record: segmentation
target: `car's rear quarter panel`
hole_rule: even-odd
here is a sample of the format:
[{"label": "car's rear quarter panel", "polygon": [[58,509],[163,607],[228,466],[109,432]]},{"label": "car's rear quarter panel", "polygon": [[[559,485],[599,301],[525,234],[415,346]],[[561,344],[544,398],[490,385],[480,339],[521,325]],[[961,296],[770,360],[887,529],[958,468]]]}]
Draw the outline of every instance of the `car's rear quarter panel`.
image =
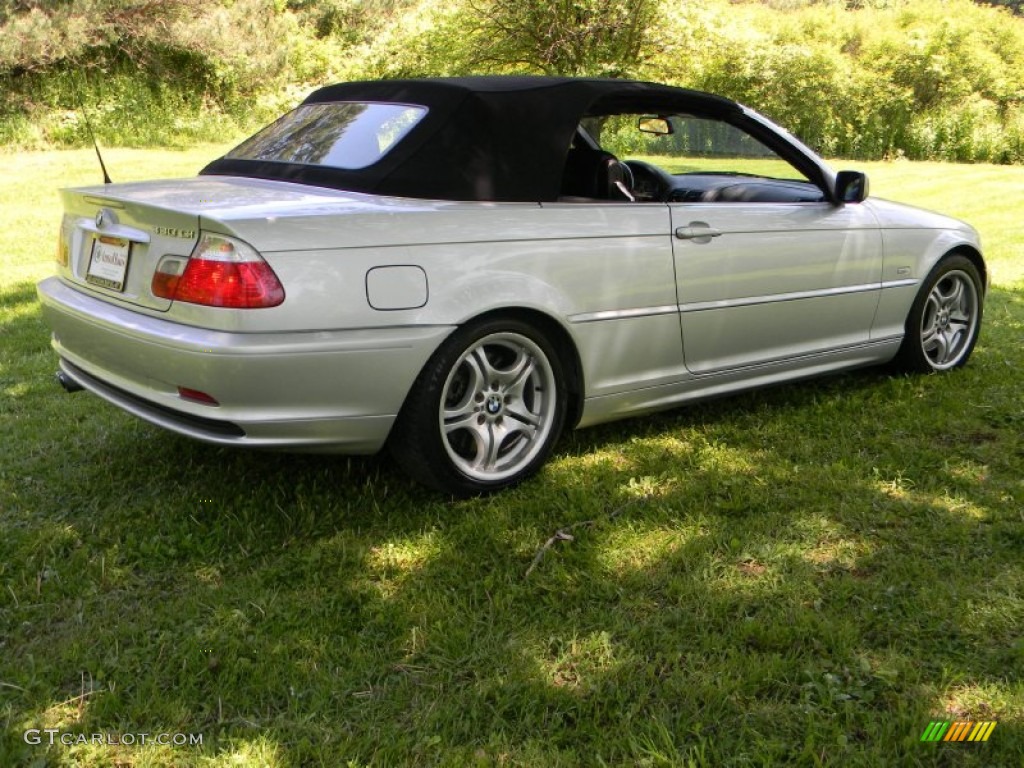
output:
[{"label": "car's rear quarter panel", "polygon": [[[513,308],[541,313],[561,325],[579,349],[588,396],[665,383],[682,375],[682,355],[668,210],[665,206],[484,204],[426,204],[410,200],[407,211],[386,199],[380,211],[300,216],[274,220],[227,217],[208,226],[220,226],[257,247],[281,279],[289,296],[282,307],[245,316],[246,330],[352,328],[463,324],[488,313]],[[388,266],[417,266],[426,276],[428,301],[405,309],[376,310],[367,296],[367,274]],[[174,311],[187,322],[198,322],[204,309],[182,306]]]}]

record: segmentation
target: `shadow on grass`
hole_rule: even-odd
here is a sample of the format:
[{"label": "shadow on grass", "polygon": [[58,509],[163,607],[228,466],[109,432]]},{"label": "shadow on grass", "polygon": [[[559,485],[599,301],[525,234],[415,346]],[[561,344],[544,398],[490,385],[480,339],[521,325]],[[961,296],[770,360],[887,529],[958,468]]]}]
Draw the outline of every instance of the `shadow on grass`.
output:
[{"label": "shadow on grass", "polygon": [[[997,296],[983,347],[967,369],[942,377],[891,378],[870,371],[771,390],[580,432],[565,439],[550,466],[534,482],[492,498],[449,503],[411,485],[387,460],[242,453],[193,443],[140,423],[85,395],[73,398],[41,385],[55,363],[36,347],[37,317],[21,313],[3,328],[19,341],[8,380],[29,382],[5,417],[0,529],[0,713],[4,720],[0,765],[136,762],[189,766],[211,758],[272,765],[403,764],[648,764],[1015,765],[1024,751],[1021,622],[1021,414],[1016,392],[1022,347],[1005,345],[1021,327],[1018,295]],[[56,728],[72,733],[202,733],[202,749],[26,745],[26,728]],[[920,735],[931,719],[999,720],[987,744],[921,744]],[[523,576],[543,543],[560,527],[594,519],[551,548],[528,579]]]}]

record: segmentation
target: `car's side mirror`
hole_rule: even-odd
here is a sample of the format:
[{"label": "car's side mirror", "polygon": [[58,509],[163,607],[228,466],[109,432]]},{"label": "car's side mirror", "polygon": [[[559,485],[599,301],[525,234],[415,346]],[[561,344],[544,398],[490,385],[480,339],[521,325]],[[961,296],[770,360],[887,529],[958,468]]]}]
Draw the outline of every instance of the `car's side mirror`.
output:
[{"label": "car's side mirror", "polygon": [[835,192],[837,200],[843,203],[862,203],[869,195],[869,183],[866,174],[856,171],[842,171],[837,174]]}]

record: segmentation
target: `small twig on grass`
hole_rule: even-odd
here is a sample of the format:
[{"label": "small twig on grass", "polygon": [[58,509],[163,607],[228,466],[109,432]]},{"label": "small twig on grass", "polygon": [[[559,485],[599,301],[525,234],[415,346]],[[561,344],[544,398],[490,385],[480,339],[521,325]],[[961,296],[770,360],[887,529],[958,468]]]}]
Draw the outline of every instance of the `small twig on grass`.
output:
[{"label": "small twig on grass", "polygon": [[[81,672],[81,685],[79,694],[63,701],[52,705],[45,711],[50,712],[73,704],[76,708],[78,719],[81,719],[84,712],[84,707],[88,698],[99,693],[105,692],[103,688],[99,689],[93,688],[94,683],[90,675],[89,689],[87,690],[85,684],[85,673]],[[106,690],[113,690],[109,686]]]},{"label": "small twig on grass", "polygon": [[526,580],[543,559],[547,551],[560,541],[574,541],[575,537],[569,532],[579,528],[592,527],[601,521],[611,521],[621,514],[630,507],[642,501],[646,501],[650,497],[649,493],[635,498],[621,505],[603,517],[577,522],[560,528],[545,542],[537,552],[531,564],[523,575]]},{"label": "small twig on grass", "polygon": [[[531,564],[524,574],[524,579],[529,577],[531,573],[543,558],[547,550],[551,548],[556,541],[571,541],[575,538],[563,529],[559,529],[555,534],[546,541],[536,554]],[[589,523],[594,521],[585,521]]]}]

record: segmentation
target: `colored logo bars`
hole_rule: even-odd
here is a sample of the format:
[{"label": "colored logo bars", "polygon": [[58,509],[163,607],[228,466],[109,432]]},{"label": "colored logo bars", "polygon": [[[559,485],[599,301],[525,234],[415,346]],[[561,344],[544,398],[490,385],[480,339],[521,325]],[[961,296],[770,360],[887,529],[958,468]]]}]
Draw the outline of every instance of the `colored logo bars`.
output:
[{"label": "colored logo bars", "polygon": [[988,740],[997,723],[996,721],[973,722],[969,721],[931,721],[920,737],[921,742],[936,742],[940,741],[955,742],[983,742]]}]

